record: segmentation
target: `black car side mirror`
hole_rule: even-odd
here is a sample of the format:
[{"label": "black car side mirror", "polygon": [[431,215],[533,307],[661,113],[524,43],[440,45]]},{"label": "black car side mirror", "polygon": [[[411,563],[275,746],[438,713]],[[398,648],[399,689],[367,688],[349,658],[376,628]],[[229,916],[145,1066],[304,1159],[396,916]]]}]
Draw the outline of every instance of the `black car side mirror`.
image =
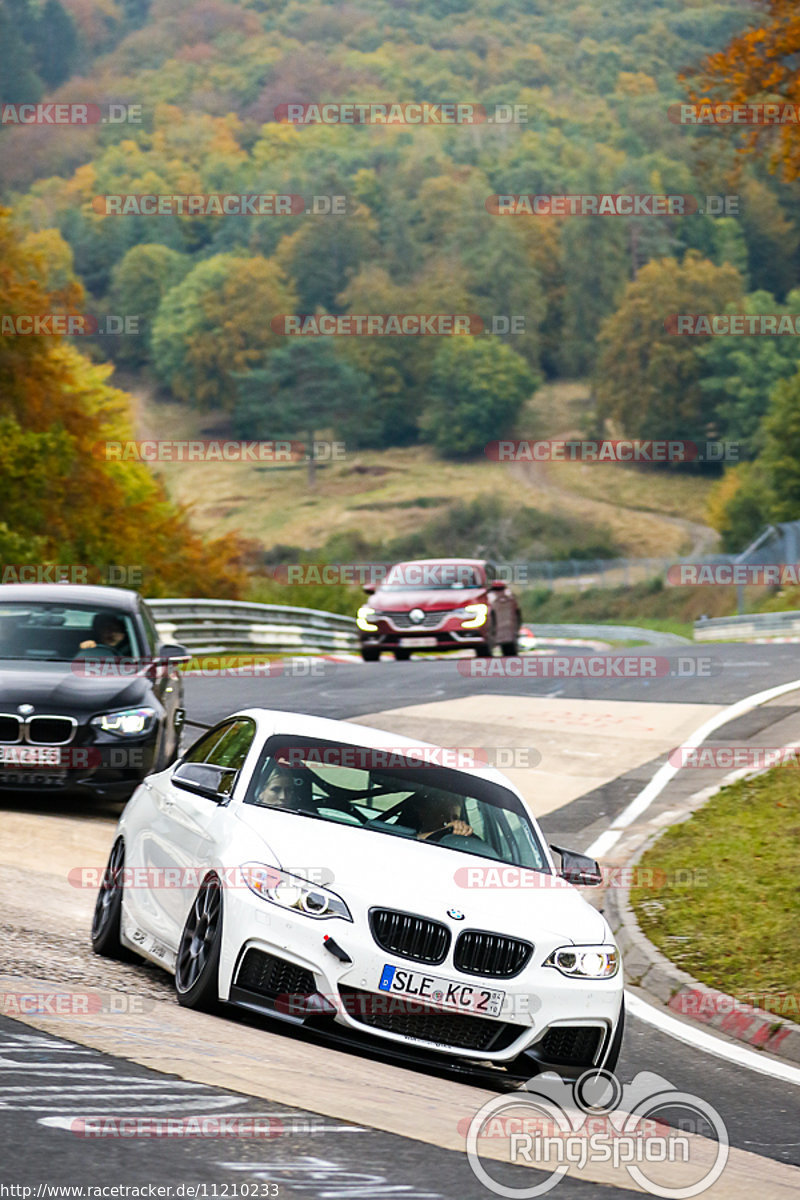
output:
[{"label": "black car side mirror", "polygon": [[507,585],[505,581],[498,579],[494,579],[490,585],[490,590],[495,591],[502,591],[506,589]]},{"label": "black car side mirror", "polygon": [[205,763],[185,762],[178,765],[173,772],[171,779],[174,785],[218,803],[225,803],[230,795],[237,772],[235,768],[219,766]]},{"label": "black car side mirror", "polygon": [[163,660],[167,660],[174,663],[183,663],[191,661],[192,656],[192,652],[182,645],[169,643],[160,645],[158,657]]},{"label": "black car side mirror", "polygon": [[571,850],[552,845],[549,848],[561,856],[561,867],[560,876],[570,883],[582,886],[598,886],[602,884],[603,880],[602,872],[597,861],[587,856]]},{"label": "black car side mirror", "polygon": [[363,585],[363,590],[365,594],[370,595],[374,594],[376,590],[376,585],[371,583],[367,583]]}]

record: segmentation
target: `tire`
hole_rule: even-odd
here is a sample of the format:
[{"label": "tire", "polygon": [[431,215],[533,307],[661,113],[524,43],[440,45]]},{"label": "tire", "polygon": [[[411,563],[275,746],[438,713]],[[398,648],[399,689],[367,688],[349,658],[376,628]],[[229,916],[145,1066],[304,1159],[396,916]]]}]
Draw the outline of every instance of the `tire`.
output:
[{"label": "tire", "polygon": [[393,651],[393,654],[396,661],[408,661],[411,656],[411,650],[407,648],[398,648]]},{"label": "tire", "polygon": [[125,855],[123,838],[119,837],[112,847],[96,901],[91,928],[91,940],[93,952],[104,957],[128,962],[134,961],[136,956],[122,944],[120,936],[123,892],[123,876]]},{"label": "tire", "polygon": [[360,651],[362,660],[365,662],[377,662],[380,657],[380,650],[376,647],[370,647],[362,646]]},{"label": "tire", "polygon": [[219,1003],[218,980],[223,921],[222,888],[218,877],[212,874],[203,882],[189,912],[181,935],[176,958],[175,985],[178,1002],[183,1006],[208,1011],[214,1010]]},{"label": "tire", "polygon": [[492,616],[488,632],[485,639],[480,645],[476,647],[476,657],[481,658],[492,657],[496,641],[496,626],[494,616]]},{"label": "tire", "polygon": [[603,1069],[613,1073],[616,1069],[622,1045],[625,1020],[625,1009],[624,1000],[620,1011],[620,1016],[607,1057],[603,1064]]},{"label": "tire", "polygon": [[515,657],[519,655],[518,638],[518,627],[517,630],[512,641],[501,643],[501,649],[503,656],[510,657]]}]

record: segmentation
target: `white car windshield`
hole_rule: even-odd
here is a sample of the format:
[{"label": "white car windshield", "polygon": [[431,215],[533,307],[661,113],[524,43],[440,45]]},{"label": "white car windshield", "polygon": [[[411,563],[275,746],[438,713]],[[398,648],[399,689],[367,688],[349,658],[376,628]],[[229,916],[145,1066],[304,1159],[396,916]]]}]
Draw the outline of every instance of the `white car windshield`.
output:
[{"label": "white car windshield", "polygon": [[301,737],[275,736],[266,743],[243,802],[339,824],[343,823],[368,832],[404,838],[535,870],[550,871],[542,846],[521,801],[509,789],[488,780],[436,764],[431,766],[405,752],[380,750]]}]

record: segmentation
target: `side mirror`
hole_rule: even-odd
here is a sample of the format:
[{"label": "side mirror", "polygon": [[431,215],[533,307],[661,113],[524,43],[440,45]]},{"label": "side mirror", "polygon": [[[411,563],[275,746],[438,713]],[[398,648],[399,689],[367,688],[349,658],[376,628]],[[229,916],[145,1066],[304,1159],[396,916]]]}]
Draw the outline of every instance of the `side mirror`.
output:
[{"label": "side mirror", "polygon": [[191,651],[179,644],[166,643],[161,645],[160,644],[158,656],[161,660],[167,660],[173,663],[185,663],[190,661],[193,656]]},{"label": "side mirror", "polygon": [[561,856],[561,867],[560,876],[569,882],[581,886],[600,886],[603,882],[602,872],[597,861],[587,856],[571,850],[552,845],[549,848]]},{"label": "side mirror", "polygon": [[495,591],[503,591],[506,589],[507,585],[505,581],[499,579],[495,579],[490,585],[490,590]]},{"label": "side mirror", "polygon": [[219,766],[205,763],[186,762],[179,763],[173,772],[171,779],[174,785],[218,803],[224,803],[230,796],[237,773],[235,768]]},{"label": "side mirror", "polygon": [[376,585],[371,583],[364,583],[363,587],[364,594],[371,595],[376,591]]}]

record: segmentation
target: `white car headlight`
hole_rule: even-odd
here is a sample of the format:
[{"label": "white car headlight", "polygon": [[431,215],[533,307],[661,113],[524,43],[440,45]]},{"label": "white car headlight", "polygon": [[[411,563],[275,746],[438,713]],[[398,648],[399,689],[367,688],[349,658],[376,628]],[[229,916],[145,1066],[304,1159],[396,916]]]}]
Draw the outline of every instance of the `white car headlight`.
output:
[{"label": "white car headlight", "polygon": [[615,976],[619,968],[619,952],[616,947],[608,945],[564,946],[553,951],[543,965],[554,967],[566,976],[588,979],[603,979]]},{"label": "white car headlight", "polygon": [[357,612],[356,621],[357,627],[363,631],[377,631],[378,627],[376,624],[370,622],[370,618],[376,616],[376,609],[366,605],[360,607]]},{"label": "white car headlight", "polygon": [[91,725],[105,732],[124,737],[140,735],[149,732],[152,728],[156,718],[156,712],[150,707],[141,707],[107,713],[92,719]]},{"label": "white car headlight", "polygon": [[352,917],[346,904],[338,895],[325,888],[271,866],[259,863],[247,863],[240,868],[245,882],[251,891],[266,901],[316,919],[341,918],[352,922]]},{"label": "white car headlight", "polygon": [[449,615],[460,617],[462,628],[476,628],[485,624],[488,614],[488,605],[481,603],[477,603],[464,606],[463,608],[457,610]]}]

